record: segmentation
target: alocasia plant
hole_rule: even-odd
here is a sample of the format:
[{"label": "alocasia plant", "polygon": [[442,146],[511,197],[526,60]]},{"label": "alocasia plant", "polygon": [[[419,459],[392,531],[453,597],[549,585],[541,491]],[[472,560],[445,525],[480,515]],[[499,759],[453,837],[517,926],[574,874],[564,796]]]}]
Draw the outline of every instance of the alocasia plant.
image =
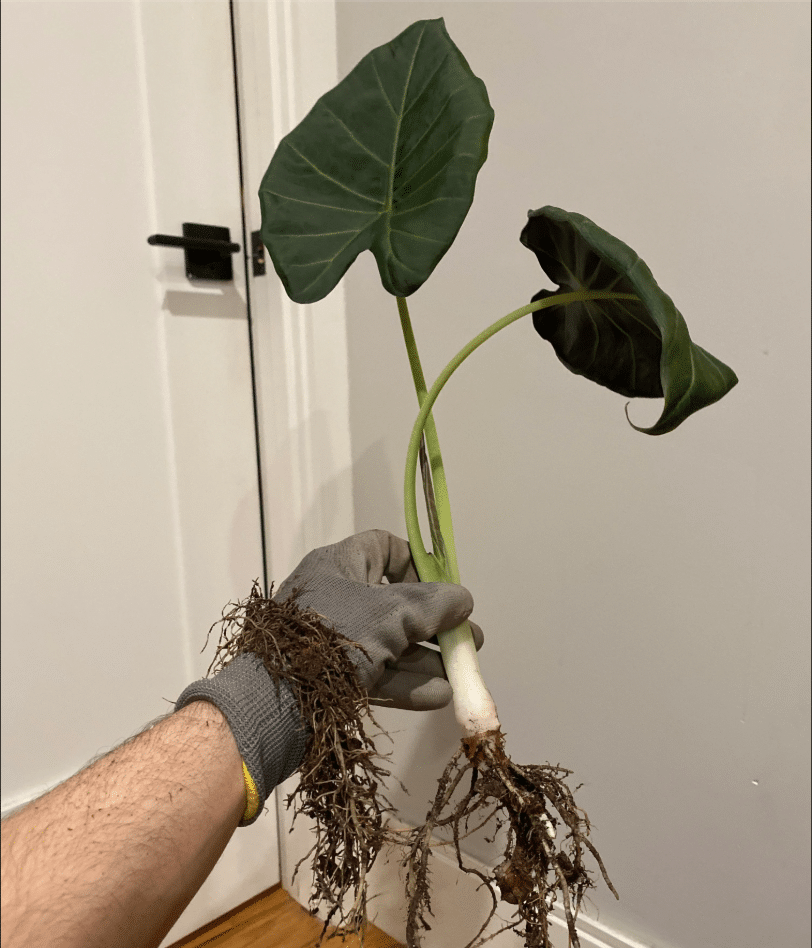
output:
[{"label": "alocasia plant", "polygon": [[[420,409],[407,449],[404,491],[406,528],[421,581],[460,583],[448,495],[432,406],[453,372],[478,347],[503,327],[532,313],[534,326],[569,370],[628,397],[664,398],[662,414],[653,426],[635,429],[653,436],[672,431],[694,412],[722,398],[738,381],[731,369],[692,341],[682,315],[635,251],[582,215],[550,206],[529,211],[520,238],[559,289],[539,291],[531,300],[478,334],[449,362],[430,389],[426,388],[406,301],[427,280],[453,242],[473,201],[476,177],[486,158],[494,116],[483,81],[474,75],[440,19],[416,21],[390,42],[370,51],[342,81],[320,98],[296,128],[282,139],[261,182],[262,238],[288,295],[297,303],[315,303],[330,293],[361,251],[372,250],[384,288],[395,296]],[[459,827],[475,810],[496,803],[512,827],[504,860],[492,874],[504,901],[517,906],[527,945],[548,945],[547,914],[560,891],[573,944],[578,944],[574,922],[583,892],[591,883],[581,861],[584,845],[603,864],[588,838],[589,823],[558,776],[561,768],[516,765],[507,757],[494,703],[482,679],[469,625],[465,623],[438,638],[463,736],[462,747],[445,771],[429,819],[413,833],[408,865],[409,945],[417,945],[429,902],[425,869],[431,830],[450,824],[459,848]],[[418,526],[415,480],[419,457],[434,552],[427,553]],[[475,772],[471,790],[445,821],[440,817],[464,771]],[[556,851],[553,842],[560,821],[567,826],[566,848]]]}]

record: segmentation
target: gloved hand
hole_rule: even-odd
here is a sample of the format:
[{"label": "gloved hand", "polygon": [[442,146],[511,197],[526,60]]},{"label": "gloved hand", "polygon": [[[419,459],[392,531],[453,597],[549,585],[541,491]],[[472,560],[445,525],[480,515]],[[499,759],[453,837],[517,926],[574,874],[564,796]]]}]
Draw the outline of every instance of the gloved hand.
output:
[{"label": "gloved hand", "polygon": [[[468,590],[457,584],[420,582],[408,542],[382,530],[369,530],[310,552],[277,590],[273,600],[283,602],[291,596],[294,587],[302,587],[296,601],[298,605],[323,615],[325,624],[367,649],[369,660],[358,649],[349,649],[350,656],[357,669],[360,682],[370,695],[370,704],[413,710],[434,710],[448,705],[453,693],[446,678],[440,653],[418,643],[430,641],[437,645],[436,633],[457,627],[473,610],[473,598]],[[478,624],[470,623],[477,650],[483,645],[484,637]],[[389,584],[381,583],[384,576]]]},{"label": "gloved hand", "polygon": [[[356,649],[347,649],[372,703],[413,710],[430,710],[446,706],[453,697],[439,654],[418,643],[436,640],[436,633],[457,627],[474,607],[470,592],[462,586],[444,583],[421,583],[407,542],[383,530],[370,530],[310,552],[279,588],[273,601],[285,602],[296,587],[301,587],[296,604],[321,614],[323,623],[367,649],[369,659]],[[252,653],[239,654],[211,678],[200,679],[187,687],[176,701],[175,711],[195,700],[208,700],[222,711],[232,731],[247,772],[249,804],[240,826],[253,824],[272,790],[296,771],[303,760],[309,733],[291,685],[280,679],[278,690],[260,657]],[[470,622],[477,650],[484,640],[480,627]]]}]

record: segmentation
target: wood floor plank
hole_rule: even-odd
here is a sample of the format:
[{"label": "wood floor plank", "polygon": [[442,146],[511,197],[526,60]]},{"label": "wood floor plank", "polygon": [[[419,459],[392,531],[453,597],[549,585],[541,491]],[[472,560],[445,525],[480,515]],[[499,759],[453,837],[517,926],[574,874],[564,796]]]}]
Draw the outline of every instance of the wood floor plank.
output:
[{"label": "wood floor plank", "polygon": [[[323,925],[277,885],[201,929],[173,944],[169,948],[255,948],[317,948]],[[404,948],[401,944],[370,924],[365,937],[365,948]],[[329,948],[340,945],[344,948],[360,948],[360,939],[355,935],[343,941],[325,939],[322,948]]]}]

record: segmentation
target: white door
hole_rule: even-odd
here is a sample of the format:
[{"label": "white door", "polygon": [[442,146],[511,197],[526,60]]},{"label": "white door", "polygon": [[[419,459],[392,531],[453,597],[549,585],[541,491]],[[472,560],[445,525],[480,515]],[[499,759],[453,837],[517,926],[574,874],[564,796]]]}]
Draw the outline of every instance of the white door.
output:
[{"label": "white door", "polygon": [[[207,631],[230,600],[247,596],[252,580],[263,573],[243,255],[234,254],[232,282],[197,282],[186,279],[183,250],[148,247],[151,233],[179,235],[184,221],[229,227],[231,240],[243,245],[229,2],[3,2],[2,6],[2,174],[3,208],[2,355],[3,809],[13,808],[72,774],[167,710],[186,685],[206,673],[214,643],[200,656]],[[168,944],[279,881],[279,861],[274,800],[268,814],[248,831],[239,829],[209,879],[166,939]]]}]

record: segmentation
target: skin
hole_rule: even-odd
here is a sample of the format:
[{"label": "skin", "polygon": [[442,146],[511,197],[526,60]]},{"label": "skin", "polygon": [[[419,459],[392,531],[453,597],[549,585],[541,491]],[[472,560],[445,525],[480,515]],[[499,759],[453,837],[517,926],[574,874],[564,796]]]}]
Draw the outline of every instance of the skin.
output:
[{"label": "skin", "polygon": [[241,757],[228,724],[217,707],[201,699],[172,714],[2,821],[2,948],[157,948],[212,870],[242,818],[246,803]]}]

